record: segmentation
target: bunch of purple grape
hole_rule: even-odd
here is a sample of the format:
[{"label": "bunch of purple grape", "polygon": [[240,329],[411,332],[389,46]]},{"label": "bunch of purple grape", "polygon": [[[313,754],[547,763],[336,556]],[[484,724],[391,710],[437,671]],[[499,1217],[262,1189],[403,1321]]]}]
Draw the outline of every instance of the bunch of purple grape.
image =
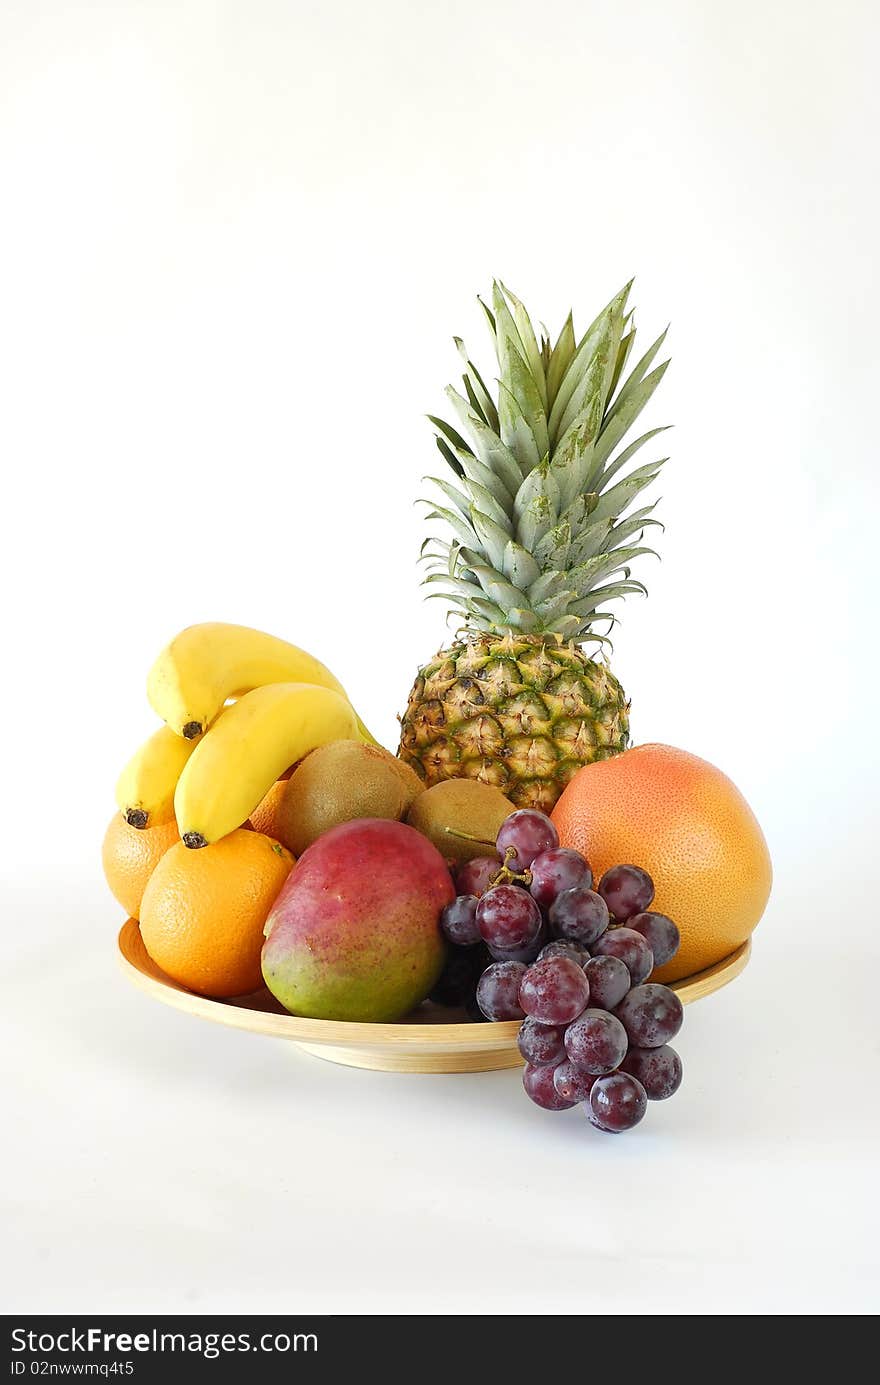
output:
[{"label": "bunch of purple grape", "polygon": [[479,857],[455,869],[458,897],[441,912],[440,925],[452,948],[448,965],[432,998],[444,1004],[463,1004],[470,1014],[493,1021],[522,1020],[517,1043],[526,1064],[522,1079],[527,1096],[544,1109],[559,1111],[583,1103],[590,1122],[600,1130],[617,1133],[634,1127],[644,1116],[648,1100],[663,1100],[679,1089],[682,1073],[681,1059],[669,1043],[682,1026],[682,1004],[670,988],[647,980],[654,969],[667,963],[679,948],[679,930],[670,918],[650,910],[655,890],[650,875],[635,865],[618,865],[606,871],[594,890],[590,864],[577,852],[560,846],[554,823],[538,810],[522,809],[508,817],[498,833],[495,856]]}]

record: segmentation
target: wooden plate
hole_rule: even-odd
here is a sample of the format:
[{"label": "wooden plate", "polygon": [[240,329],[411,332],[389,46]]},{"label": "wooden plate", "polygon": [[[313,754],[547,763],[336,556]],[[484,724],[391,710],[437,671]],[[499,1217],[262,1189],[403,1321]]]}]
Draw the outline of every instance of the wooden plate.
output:
[{"label": "wooden plate", "polygon": [[[147,955],[136,920],[128,919],[118,935],[121,968],[133,984],[157,1000],[193,1015],[232,1027],[294,1041],[308,1053],[342,1064],[375,1070],[405,1072],[479,1072],[520,1066],[522,1062],[515,1043],[519,1022],[474,1023],[452,1010],[426,1003],[401,1022],[379,1024],[307,1019],[288,1014],[267,990],[229,1000],[214,1000],[196,995],[169,979]],[[672,987],[686,1004],[710,994],[732,981],[746,967],[752,946],[748,940],[723,961],[691,977],[675,982]]]}]

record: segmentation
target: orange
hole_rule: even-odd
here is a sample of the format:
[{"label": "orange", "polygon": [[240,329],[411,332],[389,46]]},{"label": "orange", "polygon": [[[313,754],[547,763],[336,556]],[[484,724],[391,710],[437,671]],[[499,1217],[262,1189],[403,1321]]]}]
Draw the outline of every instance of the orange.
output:
[{"label": "orange", "polygon": [[259,804],[251,813],[248,821],[251,829],[265,834],[286,845],[279,809],[282,797],[287,786],[287,780],[283,778],[274,783]]},{"label": "orange", "polygon": [[265,920],[295,861],[290,852],[264,834],[240,828],[208,847],[190,850],[180,841],[166,852],[150,879],[141,906],[140,923],[144,945],[152,960],[173,979],[194,992],[224,998],[247,993],[262,987],[260,962]]},{"label": "orange", "polygon": [[650,872],[657,892],[650,909],[667,914],[679,926],[682,941],[679,953],[652,978],[667,982],[691,975],[725,958],[749,937],[764,912],[771,888],[772,870],[767,845],[758,822],[739,790],[720,770],[690,753],[663,745],[649,743],[579,770],[565,789],[551,815],[563,845],[578,850],[590,861],[596,880],[613,864],[635,864]]},{"label": "orange", "polygon": [[112,893],[131,917],[138,918],[144,891],[151,874],[164,853],[180,838],[175,819],[139,830],[129,826],[120,812],[110,820],[103,842],[102,857],[104,873]]}]

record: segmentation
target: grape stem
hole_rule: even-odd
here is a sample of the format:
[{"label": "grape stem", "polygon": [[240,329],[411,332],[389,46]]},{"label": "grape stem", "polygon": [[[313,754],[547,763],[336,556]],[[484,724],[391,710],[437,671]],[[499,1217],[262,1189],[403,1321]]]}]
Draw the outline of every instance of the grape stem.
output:
[{"label": "grape stem", "polygon": [[500,871],[490,882],[492,887],[497,885],[517,882],[522,883],[527,889],[532,881],[532,873],[527,869],[520,873],[516,872],[508,864],[517,854],[515,847],[509,846],[505,852],[504,863]]},{"label": "grape stem", "polygon": [[[528,870],[518,873],[510,868],[509,863],[517,854],[515,847],[509,846],[505,852],[504,862],[498,874],[490,881],[491,885],[521,882],[527,889],[532,880],[532,873]],[[479,837],[447,826],[443,829],[446,834],[487,847],[491,851],[495,849],[495,844]]]}]

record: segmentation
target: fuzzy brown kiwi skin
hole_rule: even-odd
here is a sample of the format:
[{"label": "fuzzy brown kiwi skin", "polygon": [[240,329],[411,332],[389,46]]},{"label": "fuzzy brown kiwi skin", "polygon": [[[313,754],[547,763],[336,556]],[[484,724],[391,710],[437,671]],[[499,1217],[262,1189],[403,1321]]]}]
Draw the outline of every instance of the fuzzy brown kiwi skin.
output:
[{"label": "fuzzy brown kiwi skin", "polygon": [[404,818],[416,788],[390,752],[380,747],[369,746],[350,738],[344,738],[315,749],[297,766],[281,799],[278,822],[278,835],[287,847],[298,857],[319,836],[334,826],[357,817],[376,816],[391,820]]},{"label": "fuzzy brown kiwi skin", "polygon": [[406,815],[417,796],[425,790],[425,785],[416,770],[398,757],[386,752],[392,765],[396,772],[403,786],[404,800],[402,810],[402,817]]},{"label": "fuzzy brown kiwi skin", "polygon": [[445,858],[457,861],[464,861],[494,852],[494,841],[501,824],[514,810],[514,804],[498,789],[475,780],[446,780],[425,790],[415,799],[406,816],[406,822],[431,840]]},{"label": "fuzzy brown kiwi skin", "polygon": [[424,790],[425,786],[415,770],[383,747],[365,745],[364,749],[372,759],[393,770],[401,787],[402,797],[399,813],[400,819],[404,818],[415,798]]}]

